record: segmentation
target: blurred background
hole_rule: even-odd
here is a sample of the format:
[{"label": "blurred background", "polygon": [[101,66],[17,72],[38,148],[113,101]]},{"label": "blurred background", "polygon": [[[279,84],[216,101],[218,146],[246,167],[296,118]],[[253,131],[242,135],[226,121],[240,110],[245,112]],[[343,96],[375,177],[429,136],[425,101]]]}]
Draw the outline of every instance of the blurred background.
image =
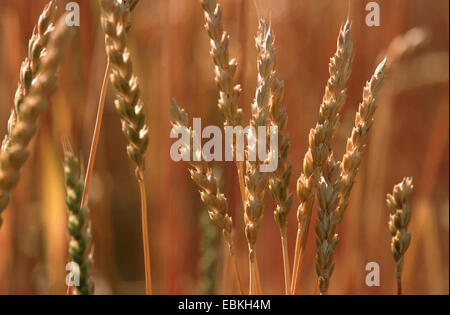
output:
[{"label": "blurred background", "polygon": [[[297,0],[222,0],[224,25],[231,37],[231,55],[238,60],[238,80],[244,89],[240,104],[248,120],[256,83],[256,56],[254,40],[259,15],[270,20],[276,37],[279,76],[286,82],[285,101],[289,117],[288,128],[291,140],[290,160],[293,166],[292,193],[300,173],[309,131],[315,124],[328,75],[328,61],[335,51],[337,34],[349,13],[354,43],[353,73],[348,85],[348,100],[342,112],[342,123],[334,143],[335,156],[341,159],[363,88],[383,55],[396,53],[399,44],[393,40],[416,26],[427,33],[424,43],[398,60],[384,86],[370,139],[351,197],[350,206],[339,229],[340,239],[335,258],[336,265],[330,287],[331,294],[392,294],[396,291],[385,195],[405,176],[414,176],[415,190],[412,198],[411,245],[405,257],[404,290],[406,294],[449,294],[449,87],[448,83],[449,19],[449,2],[445,0],[378,0],[381,10],[381,26],[369,28],[365,23],[367,1]],[[191,180],[185,163],[175,163],[170,158],[170,98],[174,96],[192,117],[201,117],[203,125],[222,125],[222,119],[217,107],[218,92],[215,83],[208,36],[204,30],[203,12],[198,0],[141,0],[133,16],[129,42],[136,73],[139,77],[150,128],[151,143],[147,156],[147,170],[150,235],[154,292],[161,294],[237,293],[221,236],[205,216],[206,211]],[[31,148],[32,154],[24,168],[0,233],[0,294],[65,294],[67,253],[66,209],[62,171],[62,137],[67,137],[86,165],[94,124],[101,84],[106,64],[103,32],[99,24],[99,8],[95,0],[80,1],[81,23],[60,73],[59,86],[41,122],[41,129]],[[126,154],[126,140],[121,131],[119,117],[113,106],[114,93],[109,89],[89,203],[91,212],[95,253],[94,277],[97,294],[140,294],[144,292],[144,273],[141,234],[139,192],[131,163]],[[12,105],[21,63],[26,55],[28,40],[46,1],[0,0],[0,129],[4,134]],[[275,205],[267,193],[266,210],[258,241],[258,258],[263,294],[281,294],[284,289],[279,231],[271,215]],[[247,250],[243,227],[243,214],[235,168],[232,163],[214,163],[215,172],[221,177],[221,186],[229,201],[236,233],[238,263],[243,283],[248,284]],[[315,237],[311,228],[300,286],[300,294],[313,294],[316,278],[314,265]],[[365,265],[376,261],[380,266],[381,283],[379,287],[367,287]],[[291,263],[293,258],[298,200],[295,196],[289,219],[289,246]],[[66,1],[60,1],[58,14],[64,12]]]}]

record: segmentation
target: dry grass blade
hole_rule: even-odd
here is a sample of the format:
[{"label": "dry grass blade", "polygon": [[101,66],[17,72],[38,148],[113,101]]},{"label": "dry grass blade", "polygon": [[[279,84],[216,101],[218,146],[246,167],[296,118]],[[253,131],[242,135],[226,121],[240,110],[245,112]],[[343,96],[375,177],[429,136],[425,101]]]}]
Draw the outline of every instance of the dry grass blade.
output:
[{"label": "dry grass blade", "polygon": [[402,294],[401,276],[404,264],[404,256],[410,244],[411,236],[406,230],[411,218],[411,213],[409,205],[409,199],[414,187],[412,183],[412,178],[404,178],[402,182],[394,186],[393,193],[387,195],[387,205],[390,210],[391,214],[390,213],[389,229],[392,236],[391,246],[392,254],[396,263],[396,268],[395,266],[398,290],[398,295]]},{"label": "dry grass blade", "polygon": [[297,194],[300,201],[300,205],[297,212],[298,226],[294,260],[293,274],[291,286],[291,293],[295,294],[298,279],[301,270],[303,250],[306,244],[309,227],[316,194],[316,189],[320,176],[321,171],[330,155],[331,151],[331,145],[334,135],[339,123],[339,112],[346,100],[346,89],[345,87],[351,72],[351,68],[353,44],[351,37],[351,26],[348,20],[340,31],[337,42],[337,50],[333,58],[331,58],[329,68],[330,77],[327,83],[322,103],[320,107],[319,120],[315,128],[311,130],[309,137],[309,149],[304,158],[303,165],[303,171],[297,182]]},{"label": "dry grass blade", "polygon": [[[191,158],[189,163],[191,167],[189,171],[192,179],[200,189],[200,196],[205,205],[209,208],[209,214],[210,218],[222,231],[225,242],[228,247],[240,292],[242,295],[242,290],[238,271],[235,260],[232,230],[232,219],[228,211],[228,203],[224,194],[219,191],[218,182],[207,162],[203,161],[194,161],[193,156],[202,154],[198,152],[194,152],[188,148],[181,148],[181,151],[189,155]],[[186,128],[189,132],[191,139],[195,136],[189,127],[188,120],[188,115],[185,110],[179,107],[175,100],[172,100],[171,110],[172,120],[172,126],[180,128]]]},{"label": "dry grass blade", "polygon": [[69,250],[69,254],[73,262],[77,264],[79,275],[79,285],[73,288],[72,292],[77,295],[89,295],[94,293],[94,284],[90,276],[93,263],[93,249],[91,245],[91,223],[89,219],[89,209],[81,204],[82,195],[84,187],[84,182],[82,177],[80,164],[78,159],[71,150],[69,145],[66,144],[64,150],[65,157],[64,168],[64,174],[66,190],[66,203],[69,209],[68,222],[68,230],[70,235]]},{"label": "dry grass blade", "polygon": [[[30,142],[36,134],[38,129],[38,119],[47,106],[47,101],[57,81],[56,77],[59,66],[63,58],[67,41],[70,39],[74,29],[67,27],[64,15],[57,24],[55,28],[52,32],[46,50],[41,52],[37,75],[30,87],[28,92],[24,93],[24,97],[18,102],[16,97],[17,111],[10,119],[8,126],[8,132],[3,143],[0,155],[0,213],[4,211],[9,202],[11,189],[12,190],[19,180],[21,168],[29,156],[28,146]],[[41,16],[40,21],[47,19]],[[18,95],[22,95],[20,90]],[[23,81],[27,82],[29,78]],[[0,226],[2,221],[0,217]]]},{"label": "dry grass blade", "polygon": [[138,78],[134,75],[131,57],[126,42],[126,32],[129,27],[128,22],[128,14],[132,6],[136,5],[136,1],[129,3],[113,0],[99,0],[102,7],[102,26],[106,34],[105,39],[106,50],[109,61],[111,64],[111,75],[110,79],[117,92],[117,97],[115,104],[117,110],[121,116],[122,122],[122,130],[129,142],[127,148],[127,152],[131,160],[136,163],[136,175],[139,185],[141,198],[142,220],[142,227],[144,250],[146,289],[147,294],[152,294],[151,277],[151,269],[148,227],[148,217],[146,199],[146,189],[144,177],[145,155],[149,142],[148,129],[146,122],[143,103],[140,97],[140,90],[138,82]]},{"label": "dry grass blade", "polygon": [[338,221],[342,221],[346,209],[348,205],[349,196],[354,183],[366,144],[368,135],[374,120],[374,116],[376,109],[377,96],[384,80],[386,67],[386,58],[378,66],[370,81],[368,81],[364,89],[363,96],[363,100],[359,106],[355,119],[355,125],[352,131],[352,136],[347,140],[346,152],[342,160],[341,167],[341,180],[342,182],[339,201],[339,214]]}]

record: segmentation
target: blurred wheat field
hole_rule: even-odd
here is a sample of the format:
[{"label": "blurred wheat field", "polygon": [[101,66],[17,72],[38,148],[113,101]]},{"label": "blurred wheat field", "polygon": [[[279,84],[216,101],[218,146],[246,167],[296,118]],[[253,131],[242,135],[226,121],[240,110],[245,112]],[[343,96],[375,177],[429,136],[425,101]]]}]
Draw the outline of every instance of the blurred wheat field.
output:
[{"label": "blurred wheat field", "polygon": [[[354,47],[353,72],[348,85],[348,99],[342,112],[341,125],[332,147],[338,157],[343,155],[364,84],[394,38],[415,27],[423,28],[429,35],[425,44],[404,59],[387,79],[379,99],[375,121],[350,200],[346,216],[339,228],[340,241],[336,250],[335,267],[330,287],[330,294],[395,294],[394,263],[390,249],[389,214],[384,197],[405,176],[414,176],[415,190],[412,196],[411,246],[405,257],[404,288],[405,294],[449,294],[449,88],[448,84],[449,48],[449,2],[444,0],[377,0],[381,8],[381,27],[366,27],[366,1],[342,1],[322,0],[222,0],[224,24],[231,37],[230,54],[238,59],[238,80],[244,90],[240,103],[248,122],[256,84],[256,51],[253,44],[259,16],[270,20],[276,39],[278,76],[285,82],[285,102],[289,114],[288,131],[291,142],[290,161],[293,167],[291,189],[293,193],[308,144],[308,132],[315,125],[328,74],[328,61],[335,51],[337,35],[348,14],[352,22]],[[132,16],[132,28],[128,36],[135,69],[139,79],[150,131],[150,147],[147,154],[148,203],[154,292],[164,294],[202,294],[205,282],[202,270],[203,217],[205,210],[184,163],[175,163],[170,158],[170,98],[174,97],[181,101],[192,117],[202,117],[203,125],[223,125],[217,106],[217,91],[202,10],[198,0],[142,0]],[[31,146],[31,156],[25,165],[19,184],[15,189],[0,232],[0,294],[64,294],[67,262],[67,212],[64,197],[62,137],[67,137],[80,154],[83,165],[87,163],[97,107],[106,61],[103,32],[100,25],[100,10],[96,0],[80,1],[81,23],[70,46],[60,73],[57,90],[41,120],[39,133]],[[97,294],[125,294],[142,293],[145,287],[142,254],[139,190],[125,149],[127,141],[120,130],[120,120],[113,106],[114,94],[111,88],[107,98],[103,124],[93,176],[89,204],[91,213],[95,259],[93,274]],[[19,72],[35,22],[47,1],[0,0],[0,128],[5,134],[19,76]],[[273,219],[274,202],[267,195],[265,214],[259,235],[258,260],[263,294],[280,294],[284,291],[282,258],[278,228]],[[221,190],[227,195],[235,229],[236,253],[244,284],[248,277],[247,246],[243,230],[242,207],[234,164],[216,162],[213,167],[223,183]],[[215,277],[214,294],[237,292],[227,274],[227,253],[220,239],[215,241],[218,258],[213,273]],[[315,239],[314,230],[310,229],[299,294],[313,294],[317,275],[314,266]],[[380,287],[368,287],[365,283],[367,262],[376,262],[380,265],[381,283]],[[288,220],[289,249],[292,257],[297,223],[295,213],[299,201],[295,198]],[[67,1],[59,0],[59,13],[63,12]]]}]

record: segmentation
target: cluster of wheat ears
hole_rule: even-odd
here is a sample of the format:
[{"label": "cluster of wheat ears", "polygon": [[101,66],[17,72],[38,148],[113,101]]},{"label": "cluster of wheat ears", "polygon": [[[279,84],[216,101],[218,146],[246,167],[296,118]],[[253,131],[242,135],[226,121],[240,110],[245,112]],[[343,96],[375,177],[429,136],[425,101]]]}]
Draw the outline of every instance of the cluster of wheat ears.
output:
[{"label": "cluster of wheat ears", "polygon": [[[257,257],[257,242],[264,211],[264,197],[267,187],[276,205],[273,215],[280,232],[286,294],[295,294],[304,259],[304,252],[313,210],[318,200],[318,217],[314,225],[317,247],[315,258],[317,277],[317,292],[327,294],[334,266],[333,260],[338,240],[338,227],[343,219],[366,145],[375,114],[377,98],[384,79],[392,64],[385,59],[379,64],[364,88],[362,99],[356,114],[354,127],[348,139],[344,156],[337,162],[332,147],[333,139],[339,126],[340,112],[346,101],[346,84],[351,74],[353,55],[353,43],[351,37],[351,23],[347,20],[339,31],[336,54],[330,59],[329,70],[330,75],[319,111],[318,122],[309,133],[309,146],[303,160],[302,172],[297,181],[297,233],[292,267],[289,260],[287,232],[287,218],[294,199],[289,189],[292,167],[288,158],[290,143],[287,128],[288,115],[283,102],[284,84],[277,75],[275,40],[272,27],[260,19],[256,39],[258,79],[256,93],[251,109],[250,126],[278,126],[278,155],[269,155],[269,159],[278,159],[278,169],[272,173],[260,172],[259,166],[270,161],[235,161],[241,194],[249,263],[249,286],[247,291],[242,285],[234,250],[233,225],[226,196],[220,189],[219,181],[206,161],[190,162],[190,176],[200,190],[200,197],[207,207],[211,221],[220,228],[227,246],[240,293],[262,294]],[[79,266],[80,284],[74,288],[68,288],[68,294],[93,294],[94,284],[90,276],[94,255],[91,244],[91,224],[89,218],[88,199],[91,176],[93,170],[108,85],[112,84],[116,93],[115,106],[120,116],[123,132],[128,140],[127,153],[136,166],[135,174],[141,192],[142,225],[146,286],[146,294],[152,294],[148,222],[144,173],[146,151],[150,141],[138,79],[133,72],[132,58],[127,45],[127,34],[131,28],[129,17],[139,0],[98,0],[102,10],[101,24],[105,34],[107,64],[99,102],[96,122],[88,164],[84,173],[68,141],[64,142],[65,161],[64,170],[68,209],[69,255]],[[29,144],[38,131],[38,121],[57,82],[57,72],[64,55],[65,47],[76,29],[66,26],[64,15],[56,21],[56,2],[51,0],[42,12],[29,43],[28,54],[20,69],[20,79],[0,156],[0,215],[8,205],[12,190],[19,180],[20,170],[29,155]],[[230,35],[224,30],[221,5],[215,0],[200,0],[205,18],[205,28],[210,38],[211,55],[215,65],[214,71],[219,93],[218,107],[224,118],[224,126],[241,126],[243,122],[242,110],[238,105],[242,90],[236,79],[237,61],[229,56]],[[412,238],[406,229],[410,219],[408,200],[413,188],[411,179],[405,178],[386,199],[391,213],[389,227],[392,237],[392,251],[396,264],[398,291],[401,294],[401,275],[404,255]],[[186,127],[190,130],[188,114],[172,100],[172,125]]]}]

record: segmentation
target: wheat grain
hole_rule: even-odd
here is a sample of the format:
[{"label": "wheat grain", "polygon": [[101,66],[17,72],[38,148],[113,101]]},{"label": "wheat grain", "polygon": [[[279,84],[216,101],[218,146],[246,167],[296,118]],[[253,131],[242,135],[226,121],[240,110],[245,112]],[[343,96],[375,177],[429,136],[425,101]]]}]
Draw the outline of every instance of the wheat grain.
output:
[{"label": "wheat grain", "polygon": [[90,276],[93,263],[93,249],[91,245],[91,223],[89,219],[89,209],[81,205],[82,195],[84,187],[84,181],[81,175],[81,170],[79,161],[66,143],[64,150],[65,157],[64,170],[64,174],[66,189],[66,203],[69,209],[68,222],[68,229],[70,236],[69,248],[68,250],[73,262],[77,263],[79,268],[79,284],[74,288],[72,292],[77,295],[86,295],[94,293],[94,284]]},{"label": "wheat grain", "polygon": [[377,67],[373,76],[367,83],[363,92],[363,100],[359,106],[355,119],[355,125],[352,131],[351,137],[347,141],[346,148],[346,152],[342,159],[341,168],[341,180],[342,182],[339,201],[339,215],[338,220],[342,221],[346,209],[348,205],[348,201],[361,160],[363,152],[366,146],[367,138],[374,120],[374,116],[376,109],[377,96],[382,85],[385,76],[386,62],[385,58]]},{"label": "wheat grain", "polygon": [[[23,99],[18,102],[18,111],[10,119],[8,126],[9,129],[0,154],[0,213],[4,211],[9,202],[11,190],[16,186],[20,176],[20,169],[27,159],[29,155],[28,146],[30,142],[36,134],[38,129],[38,119],[47,106],[47,101],[57,81],[56,77],[59,66],[63,58],[66,44],[75,30],[66,26],[64,15],[57,24],[50,37],[45,53],[42,57],[40,62],[40,66],[34,63],[40,69],[37,76]],[[2,222],[0,217],[0,227]]]},{"label": "wheat grain", "polygon": [[129,27],[128,22],[128,15],[131,8],[137,4],[137,1],[125,2],[117,0],[100,0],[102,11],[102,24],[105,34],[105,43],[108,59],[111,64],[111,74],[110,79],[117,92],[117,97],[115,101],[115,107],[121,116],[122,126],[122,130],[128,140],[127,151],[130,158],[136,165],[136,169],[135,174],[137,178],[140,190],[142,217],[142,229],[144,249],[146,291],[147,295],[152,293],[151,276],[151,269],[148,224],[148,218],[146,198],[146,188],[144,176],[145,160],[145,155],[149,142],[148,128],[146,124],[144,109],[144,105],[140,97],[140,91],[138,79],[133,72],[133,66],[129,50],[126,43],[126,34]]},{"label": "wheat grain", "polygon": [[346,100],[346,90],[345,86],[351,73],[351,68],[353,44],[351,37],[351,26],[348,20],[340,31],[337,42],[337,51],[330,61],[329,68],[330,77],[327,83],[322,103],[320,107],[319,118],[318,122],[315,128],[310,131],[309,138],[309,148],[303,160],[303,171],[297,182],[297,193],[300,203],[297,213],[298,226],[294,260],[293,274],[291,286],[291,293],[294,294],[297,287],[297,283],[301,268],[303,251],[306,243],[317,187],[321,171],[330,155],[331,151],[331,144],[335,133],[339,123],[339,112]]},{"label": "wheat grain", "polygon": [[402,293],[401,276],[404,264],[404,256],[410,244],[411,238],[411,234],[406,231],[411,218],[411,213],[409,203],[409,199],[414,187],[412,183],[412,178],[404,178],[402,182],[394,186],[392,195],[390,194],[387,195],[387,205],[390,210],[389,230],[392,236],[391,246],[392,254],[396,263],[396,267],[395,267],[398,289],[398,294],[401,295]]}]

